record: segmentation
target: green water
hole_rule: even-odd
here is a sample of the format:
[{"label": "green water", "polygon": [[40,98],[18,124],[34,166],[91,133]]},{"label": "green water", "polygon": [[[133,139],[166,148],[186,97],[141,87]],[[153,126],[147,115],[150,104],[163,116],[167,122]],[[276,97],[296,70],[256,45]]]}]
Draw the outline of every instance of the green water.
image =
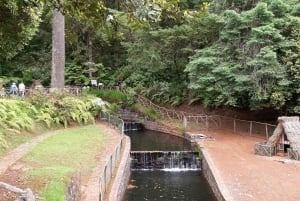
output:
[{"label": "green water", "polygon": [[[201,171],[161,171],[163,170],[155,171],[151,170],[146,171],[134,170],[131,175],[130,181],[123,201],[217,201],[213,194]],[[163,133],[154,131],[145,130],[127,134],[130,136],[132,144],[132,151],[185,151],[193,149],[190,142],[181,138]]]}]

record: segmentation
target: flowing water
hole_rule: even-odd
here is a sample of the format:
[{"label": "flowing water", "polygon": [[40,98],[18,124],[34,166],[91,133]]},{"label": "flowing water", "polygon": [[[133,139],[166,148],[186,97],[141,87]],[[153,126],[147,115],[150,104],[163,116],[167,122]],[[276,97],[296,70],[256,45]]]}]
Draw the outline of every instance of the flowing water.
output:
[{"label": "flowing water", "polygon": [[[192,171],[182,168],[177,169],[169,168],[164,169],[153,169],[149,170],[132,169],[132,173],[125,196],[123,201],[197,201],[216,201],[216,200],[201,171],[197,168]],[[163,133],[147,130],[134,132],[128,133],[126,134],[130,136],[132,144],[131,151],[155,151],[165,151],[173,153],[176,151],[189,151],[193,150],[190,142],[181,138]]]}]

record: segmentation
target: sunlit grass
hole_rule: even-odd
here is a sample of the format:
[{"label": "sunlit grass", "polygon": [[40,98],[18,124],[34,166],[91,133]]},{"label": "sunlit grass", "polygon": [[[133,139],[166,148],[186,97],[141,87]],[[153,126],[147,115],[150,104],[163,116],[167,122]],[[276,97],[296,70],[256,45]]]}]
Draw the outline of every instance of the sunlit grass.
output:
[{"label": "sunlit grass", "polygon": [[24,180],[28,180],[37,186],[37,192],[42,199],[43,200],[62,200],[59,198],[65,197],[65,190],[71,176],[78,172],[84,175],[89,173],[96,165],[96,158],[102,150],[106,140],[104,133],[96,125],[92,125],[68,130],[51,137],[45,140],[36,146],[32,152],[25,156],[22,160],[33,167],[23,178]]}]

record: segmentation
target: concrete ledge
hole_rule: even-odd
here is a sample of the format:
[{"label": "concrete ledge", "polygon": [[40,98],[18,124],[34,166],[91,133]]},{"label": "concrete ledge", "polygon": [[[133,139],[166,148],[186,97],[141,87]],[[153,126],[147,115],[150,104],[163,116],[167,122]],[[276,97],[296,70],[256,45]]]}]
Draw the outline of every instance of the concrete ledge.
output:
[{"label": "concrete ledge", "polygon": [[129,137],[128,136],[124,136],[125,140],[123,141],[124,143],[124,147],[120,162],[112,184],[111,187],[108,197],[107,201],[121,201],[123,198],[125,194],[128,182],[129,182],[131,171],[131,163],[130,154],[131,142]]},{"label": "concrete ledge", "polygon": [[218,201],[234,201],[233,197],[230,194],[221,177],[219,172],[215,167],[213,160],[211,160],[211,159],[208,152],[204,149],[206,148],[201,148],[203,156],[202,163],[202,169],[204,176],[208,182]]}]

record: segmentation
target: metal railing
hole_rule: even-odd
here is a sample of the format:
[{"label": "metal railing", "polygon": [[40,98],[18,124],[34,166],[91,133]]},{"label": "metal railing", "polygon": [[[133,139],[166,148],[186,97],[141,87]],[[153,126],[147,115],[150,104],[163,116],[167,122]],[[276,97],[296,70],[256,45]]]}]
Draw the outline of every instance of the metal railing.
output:
[{"label": "metal railing", "polygon": [[242,120],[240,119],[236,119],[228,117],[216,115],[208,116],[210,115],[195,115],[191,116],[185,116],[183,121],[184,127],[186,131],[201,130],[218,130],[216,129],[230,130],[234,133],[245,135],[262,137],[268,139],[273,133],[276,127],[276,125],[272,125],[272,124],[253,121]]},{"label": "metal railing", "polygon": [[124,121],[120,118],[105,112],[100,112],[99,116],[99,120],[104,121],[106,121],[109,125],[110,126],[114,128],[119,130],[121,135],[125,134],[124,133]]},{"label": "metal railing", "polygon": [[[99,201],[103,201],[104,199],[104,195],[112,178],[113,174],[113,172],[116,167],[117,162],[121,156],[121,152],[123,145],[123,137],[115,148],[114,152],[110,155],[109,159],[105,165],[103,171],[100,176],[99,179],[100,192],[99,195]],[[124,124],[123,120],[117,117],[104,112],[101,112],[99,116],[101,117],[99,117],[101,121],[105,121],[112,127],[119,130],[121,135],[123,136],[124,131]]]}]

